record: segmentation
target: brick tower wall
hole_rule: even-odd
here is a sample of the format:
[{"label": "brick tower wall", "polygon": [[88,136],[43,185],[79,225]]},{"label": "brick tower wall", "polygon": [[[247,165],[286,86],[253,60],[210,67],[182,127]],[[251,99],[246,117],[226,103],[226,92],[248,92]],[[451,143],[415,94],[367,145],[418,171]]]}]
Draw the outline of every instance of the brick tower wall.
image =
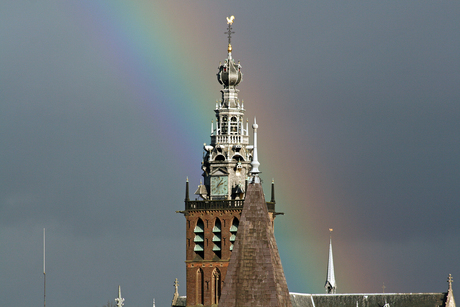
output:
[{"label": "brick tower wall", "polygon": [[[230,248],[233,242],[229,241],[232,235],[230,229],[235,218],[240,220],[242,209],[242,205],[237,209],[215,209],[213,210],[201,209],[192,210],[194,201],[189,201],[186,205],[186,211],[183,212],[186,219],[186,284],[187,306],[194,306],[198,305],[209,306],[213,305],[219,297],[227,273],[227,269],[231,254]],[[204,257],[199,256],[194,250],[195,246],[195,228],[200,218],[203,223],[203,245],[204,249],[203,254]],[[219,258],[213,250],[214,243],[212,240],[215,234],[213,231],[217,218],[221,221],[221,249]],[[275,215],[274,212],[274,203],[269,202],[266,207],[270,210],[269,214],[272,228]],[[217,279],[212,275],[216,271],[220,272],[220,287],[215,285]],[[201,278],[197,277],[200,275],[197,271],[201,271]]]}]

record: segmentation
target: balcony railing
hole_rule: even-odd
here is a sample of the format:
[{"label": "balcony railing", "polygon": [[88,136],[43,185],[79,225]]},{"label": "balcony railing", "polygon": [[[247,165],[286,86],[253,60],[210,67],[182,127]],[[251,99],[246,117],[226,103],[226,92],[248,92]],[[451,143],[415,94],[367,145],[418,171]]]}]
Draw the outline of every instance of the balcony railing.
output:
[{"label": "balcony railing", "polygon": [[249,136],[239,135],[212,135],[211,138],[211,145],[220,144],[228,144],[226,143],[233,144],[249,144]]},{"label": "balcony railing", "polygon": [[[193,200],[195,201],[189,200],[191,201],[185,201],[185,211],[204,210],[219,210],[238,209],[242,209],[244,204],[244,200]],[[268,211],[271,212],[275,212],[275,202],[266,202]]]}]

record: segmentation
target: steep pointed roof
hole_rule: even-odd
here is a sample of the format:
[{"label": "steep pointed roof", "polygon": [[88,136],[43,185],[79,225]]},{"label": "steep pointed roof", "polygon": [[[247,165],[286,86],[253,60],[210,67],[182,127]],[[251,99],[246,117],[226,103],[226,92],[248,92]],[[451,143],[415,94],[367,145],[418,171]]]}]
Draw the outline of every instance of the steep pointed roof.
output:
[{"label": "steep pointed roof", "polygon": [[452,274],[449,274],[448,281],[449,286],[448,289],[445,306],[448,307],[456,307],[456,306],[453,294],[452,285],[453,279],[451,275]]},{"label": "steep pointed roof", "polygon": [[[332,238],[330,237],[329,251],[329,255],[327,273],[327,277],[325,285],[326,291],[326,293],[330,294],[334,294],[336,293],[336,289],[337,287],[335,277],[333,260],[332,243]],[[329,230],[332,232],[332,229]]]},{"label": "steep pointed roof", "polygon": [[277,247],[273,229],[269,217],[261,184],[257,183],[249,184],[236,238],[219,304],[219,307],[242,306],[260,307],[281,306],[292,307],[288,289]]},{"label": "steep pointed roof", "polygon": [[121,287],[119,284],[118,291],[118,296],[119,297],[115,298],[115,302],[116,302],[118,307],[122,307],[124,304],[125,299],[121,297]]}]

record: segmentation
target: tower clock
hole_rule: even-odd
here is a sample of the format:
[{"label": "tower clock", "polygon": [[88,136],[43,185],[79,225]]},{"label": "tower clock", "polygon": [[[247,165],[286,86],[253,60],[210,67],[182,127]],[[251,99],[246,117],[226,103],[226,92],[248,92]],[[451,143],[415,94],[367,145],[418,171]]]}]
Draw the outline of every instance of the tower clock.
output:
[{"label": "tower clock", "polygon": [[212,176],[211,179],[210,190],[211,188],[211,197],[225,197],[225,199],[228,195],[228,176]]}]

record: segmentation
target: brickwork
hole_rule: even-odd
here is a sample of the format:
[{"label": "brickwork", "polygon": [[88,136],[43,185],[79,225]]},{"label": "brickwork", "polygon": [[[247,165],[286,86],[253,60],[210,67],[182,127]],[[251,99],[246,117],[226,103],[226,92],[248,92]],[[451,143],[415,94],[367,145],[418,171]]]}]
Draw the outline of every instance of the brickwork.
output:
[{"label": "brickwork", "polygon": [[[230,248],[232,244],[231,239],[232,234],[230,230],[235,218],[239,221],[241,213],[241,209],[236,210],[202,210],[190,211],[186,213],[186,276],[187,306],[194,306],[200,304],[206,306],[210,306],[216,303],[220,295],[222,283],[226,275],[229,260],[231,253]],[[201,219],[204,227],[203,232],[203,252],[201,257],[194,249],[196,244],[195,239],[197,234],[195,228]],[[212,251],[215,244],[213,238],[216,234],[220,234],[220,251]],[[220,233],[212,231],[217,223],[220,224]]]},{"label": "brickwork", "polygon": [[[226,276],[227,269],[231,254],[231,247],[235,239],[235,228],[231,231],[234,224],[238,225],[241,217],[242,209],[212,210],[199,209],[193,210],[187,204],[194,202],[192,201],[186,201],[186,209],[184,213],[186,220],[186,282],[187,306],[195,306],[201,304],[205,306],[212,306],[220,296],[222,286]],[[220,251],[214,251],[213,248],[215,244],[214,237],[220,234]],[[269,226],[273,226],[273,222],[275,215],[272,210],[269,214]],[[199,252],[195,251],[196,244],[202,244],[203,251]],[[216,224],[220,226],[220,232],[213,231]],[[265,205],[274,209],[274,202],[268,203]],[[197,225],[203,225],[202,233],[197,229]],[[218,279],[216,279],[215,273],[219,274]],[[200,239],[204,242],[195,242]]]}]

